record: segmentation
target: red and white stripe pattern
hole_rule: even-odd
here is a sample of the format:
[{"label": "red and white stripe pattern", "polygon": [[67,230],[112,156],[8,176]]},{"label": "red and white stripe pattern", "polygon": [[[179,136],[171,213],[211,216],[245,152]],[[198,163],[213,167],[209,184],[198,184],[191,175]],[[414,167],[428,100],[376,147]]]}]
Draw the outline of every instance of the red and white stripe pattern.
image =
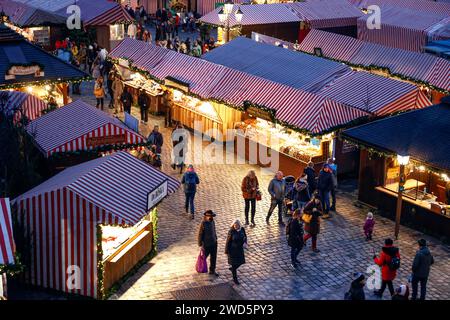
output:
[{"label": "red and white stripe pattern", "polygon": [[0,91],[0,97],[5,98],[6,104],[4,111],[5,115],[9,117],[13,116],[13,120],[16,124],[21,119],[22,115],[26,116],[29,121],[34,120],[41,116],[43,110],[47,108],[47,104],[42,100],[37,97],[23,92],[17,91]]},{"label": "red and white stripe pattern", "polygon": [[366,41],[411,51],[422,52],[423,48],[427,43],[430,37],[433,39],[441,39],[446,37],[441,34],[443,28],[445,28],[445,24],[435,30],[435,26],[439,24],[449,16],[446,14],[442,14],[416,11],[408,9],[383,6],[381,9],[381,29],[368,29],[367,24],[368,15],[358,19],[358,39]]},{"label": "red and white stripe pattern", "polygon": [[37,145],[47,157],[56,152],[66,152],[92,149],[93,147],[87,145],[87,139],[91,137],[104,137],[124,134],[126,138],[124,143],[131,144],[143,143],[146,140],[142,136],[125,126],[121,121],[102,111],[79,100],[78,100],[49,113],[30,123],[27,128],[27,132],[33,137]]},{"label": "red and white stripe pattern", "polygon": [[437,58],[433,66],[429,71],[425,79],[431,84],[439,88],[442,88],[446,90],[450,90],[450,61],[441,58]]},{"label": "red and white stripe pattern", "polygon": [[[32,284],[65,292],[97,297],[97,264],[98,258],[96,229],[98,224],[122,224],[133,225],[141,219],[147,212],[146,208],[147,194],[167,179],[169,193],[173,193],[179,186],[179,182],[125,152],[119,152],[112,155],[87,162],[67,169],[26,193],[13,200],[19,211],[24,213],[22,222],[27,233],[33,235],[32,263],[26,276],[27,281]],[[73,289],[68,286],[68,269],[71,265],[78,267],[80,272],[80,289]]]},{"label": "red and white stripe pattern", "polygon": [[135,21],[124,8],[120,4],[116,4],[114,7],[93,18],[88,21],[84,21],[84,26],[100,26],[113,25],[117,23],[122,23]]},{"label": "red and white stripe pattern", "polygon": [[383,115],[405,110],[421,108],[432,104],[420,91],[419,88],[411,84],[394,80],[364,72],[351,72],[341,77],[324,87],[318,94],[322,96],[364,111],[374,115]]},{"label": "red and white stripe pattern", "polygon": [[418,11],[440,13],[450,15],[450,3],[438,2],[434,0],[347,0],[351,3],[357,7],[363,9],[367,9],[367,7],[371,5],[384,6],[389,6],[410,9]]},{"label": "red and white stripe pattern", "polygon": [[[197,12],[202,15],[204,15],[216,9],[216,4],[218,3],[222,3],[222,4],[226,1],[220,0],[197,0]],[[241,0],[231,0],[234,2],[232,3],[238,4],[244,2]]]},{"label": "red and white stripe pattern", "polygon": [[15,248],[13,235],[11,211],[9,198],[0,198],[0,265],[14,264],[14,258]]}]

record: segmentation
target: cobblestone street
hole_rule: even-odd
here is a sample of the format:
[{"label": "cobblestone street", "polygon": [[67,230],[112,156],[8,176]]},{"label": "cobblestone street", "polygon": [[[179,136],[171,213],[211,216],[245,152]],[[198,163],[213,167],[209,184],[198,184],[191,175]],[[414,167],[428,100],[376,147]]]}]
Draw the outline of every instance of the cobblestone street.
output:
[{"label": "cobblestone street", "polygon": [[[353,206],[356,192],[339,192],[337,198],[337,212],[332,219],[323,220],[318,242],[321,253],[313,254],[310,245],[304,248],[299,256],[301,267],[297,270],[290,269],[289,248],[286,243],[284,227],[278,225],[274,216],[270,225],[266,225],[265,218],[270,199],[267,195],[267,186],[273,174],[256,166],[246,165],[216,165],[207,162],[196,166],[201,182],[196,198],[196,215],[193,221],[184,211],[184,195],[181,189],[159,204],[159,234],[158,255],[125,282],[110,299],[175,299],[174,291],[186,289],[211,286],[223,283],[233,283],[224,249],[226,236],[232,222],[237,218],[244,222],[243,205],[240,189],[241,180],[249,169],[255,169],[263,192],[263,200],[257,203],[256,226],[246,228],[250,246],[246,252],[246,263],[238,271],[241,286],[232,285],[238,294],[245,299],[342,299],[349,286],[352,272],[356,271],[363,272],[371,265],[374,251],[378,254],[385,238],[393,235],[394,223],[387,219],[376,216],[374,240],[367,243],[361,231],[367,211]],[[197,243],[197,233],[202,214],[206,209],[212,209],[217,213],[216,225],[219,241],[217,270],[221,275],[217,278],[204,274],[197,274],[194,267],[199,250]],[[427,299],[450,299],[449,262],[450,248],[433,238],[425,236],[428,241],[436,262],[432,269],[428,287]],[[424,235],[402,226],[400,238],[396,243],[401,249],[402,265],[395,285],[406,283],[419,238]],[[166,139],[163,148],[163,171],[181,179],[180,174],[170,168],[170,138],[168,129],[162,129]],[[148,126],[158,123],[163,124],[161,119],[151,118]],[[367,299],[374,299],[373,295],[366,290]],[[148,135],[148,128],[142,125],[142,132]],[[351,189],[341,184],[341,189]],[[387,289],[384,298],[389,298]]]}]

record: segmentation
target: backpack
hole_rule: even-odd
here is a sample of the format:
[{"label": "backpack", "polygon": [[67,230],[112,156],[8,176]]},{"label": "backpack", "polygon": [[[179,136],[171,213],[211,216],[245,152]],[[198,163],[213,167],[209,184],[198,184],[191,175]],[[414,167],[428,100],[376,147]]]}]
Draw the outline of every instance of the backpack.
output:
[{"label": "backpack", "polygon": [[187,173],[185,177],[186,191],[189,192],[194,192],[196,189],[196,174],[194,173]]},{"label": "backpack", "polygon": [[394,258],[393,256],[388,264],[389,269],[395,271],[393,270],[398,270],[400,267],[400,258],[399,258],[396,256],[394,256]]}]

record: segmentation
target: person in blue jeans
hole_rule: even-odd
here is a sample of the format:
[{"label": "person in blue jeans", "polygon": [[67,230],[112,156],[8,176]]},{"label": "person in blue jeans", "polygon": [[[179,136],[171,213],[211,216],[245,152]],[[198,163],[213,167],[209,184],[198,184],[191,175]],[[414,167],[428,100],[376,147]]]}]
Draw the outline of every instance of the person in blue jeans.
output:
[{"label": "person in blue jeans", "polygon": [[317,185],[320,199],[324,210],[324,214],[323,218],[329,218],[330,206],[330,193],[333,188],[333,175],[332,170],[328,164],[325,164],[319,174],[318,183]]},{"label": "person in blue jeans", "polygon": [[283,225],[284,223],[282,219],[283,205],[286,189],[286,184],[283,176],[283,172],[278,171],[275,176],[271,181],[268,188],[268,191],[271,197],[271,204],[266,218],[266,222],[268,225],[271,216],[276,207],[278,207],[278,220],[279,224]]},{"label": "person in blue jeans", "polygon": [[194,219],[195,209],[194,204],[194,200],[197,189],[197,185],[200,183],[199,178],[197,174],[194,169],[193,165],[189,165],[187,169],[182,178],[181,184],[183,184],[185,196],[185,207],[186,213],[189,213],[189,208],[191,215],[191,219]]}]

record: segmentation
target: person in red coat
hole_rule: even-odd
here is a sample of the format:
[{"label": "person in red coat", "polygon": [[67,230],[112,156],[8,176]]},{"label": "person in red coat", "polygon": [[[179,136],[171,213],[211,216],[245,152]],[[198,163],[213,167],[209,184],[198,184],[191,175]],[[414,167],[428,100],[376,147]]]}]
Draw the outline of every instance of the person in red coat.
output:
[{"label": "person in red coat", "polygon": [[382,276],[382,284],[380,290],[374,293],[378,296],[382,297],[387,285],[391,296],[395,294],[394,290],[393,281],[396,277],[397,271],[389,266],[391,261],[394,257],[400,258],[399,248],[393,246],[393,240],[389,238],[385,240],[385,244],[382,248],[379,258],[374,254],[374,262],[382,268],[381,272]]}]

